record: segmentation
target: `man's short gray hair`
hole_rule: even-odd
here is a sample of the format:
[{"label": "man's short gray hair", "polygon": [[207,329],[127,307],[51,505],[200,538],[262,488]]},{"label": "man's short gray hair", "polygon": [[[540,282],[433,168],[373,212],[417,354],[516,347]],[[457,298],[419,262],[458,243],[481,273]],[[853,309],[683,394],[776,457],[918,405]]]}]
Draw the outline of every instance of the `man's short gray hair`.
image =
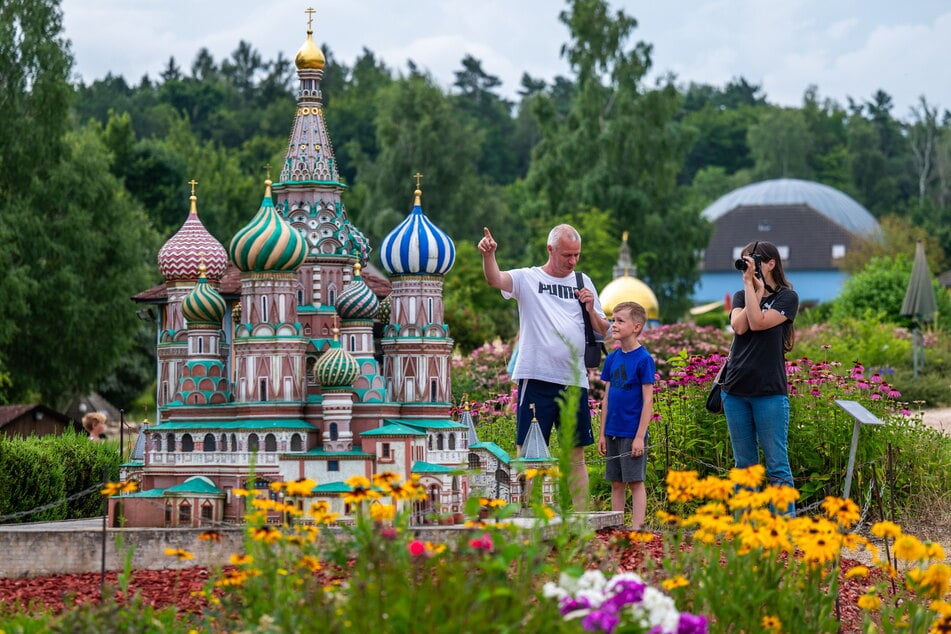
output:
[{"label": "man's short gray hair", "polygon": [[566,224],[556,225],[550,232],[547,241],[547,245],[553,247],[558,244],[559,240],[565,239],[571,242],[581,242],[581,237],[578,231],[570,225]]}]

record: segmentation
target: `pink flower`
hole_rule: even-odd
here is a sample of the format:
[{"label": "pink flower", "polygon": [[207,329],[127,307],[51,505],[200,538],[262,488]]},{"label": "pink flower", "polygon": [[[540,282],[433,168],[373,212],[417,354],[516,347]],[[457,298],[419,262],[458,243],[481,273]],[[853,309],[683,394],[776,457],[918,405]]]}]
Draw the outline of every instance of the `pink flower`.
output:
[{"label": "pink flower", "polygon": [[426,551],[426,548],[424,543],[418,540],[414,540],[408,544],[408,548],[409,552],[412,556],[417,557],[424,555]]},{"label": "pink flower", "polygon": [[494,547],[491,537],[487,532],[480,537],[470,540],[470,546],[477,550],[484,550],[487,552],[491,552]]}]

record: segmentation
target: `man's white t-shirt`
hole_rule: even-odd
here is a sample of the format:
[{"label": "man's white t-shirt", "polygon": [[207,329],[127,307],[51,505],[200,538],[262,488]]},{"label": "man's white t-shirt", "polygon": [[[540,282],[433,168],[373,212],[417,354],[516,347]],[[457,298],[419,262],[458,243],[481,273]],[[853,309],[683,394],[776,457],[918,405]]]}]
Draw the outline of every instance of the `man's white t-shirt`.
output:
[{"label": "man's white t-shirt", "polygon": [[[520,325],[517,356],[512,374],[513,379],[534,379],[564,385],[575,385],[588,388],[587,372],[583,360],[585,338],[582,306],[575,294],[577,287],[575,274],[560,278],[550,276],[539,267],[509,270],[514,285],[511,293],[501,292],[505,299],[517,299]],[[604,315],[597,292],[590,278],[582,273],[583,285],[594,293],[596,311],[603,319]]]}]

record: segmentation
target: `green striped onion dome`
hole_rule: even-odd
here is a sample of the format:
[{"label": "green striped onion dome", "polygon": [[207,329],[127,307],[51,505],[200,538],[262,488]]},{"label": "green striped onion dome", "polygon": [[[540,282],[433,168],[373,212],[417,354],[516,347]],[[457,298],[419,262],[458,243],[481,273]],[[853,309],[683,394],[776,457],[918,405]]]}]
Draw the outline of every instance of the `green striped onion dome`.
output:
[{"label": "green striped onion dome", "polygon": [[297,269],[304,261],[307,254],[306,242],[301,233],[286,223],[276,211],[271,196],[271,180],[266,180],[266,192],[259,211],[252,220],[233,237],[229,251],[232,261],[242,271],[287,271]]},{"label": "green striped onion dome", "polygon": [[317,382],[325,388],[350,388],[360,372],[359,364],[341,345],[336,336],[339,331],[334,328],[335,339],[330,346],[319,358],[314,369],[314,375]]},{"label": "green striped onion dome", "polygon": [[361,266],[358,262],[354,267],[354,278],[339,295],[336,302],[336,309],[341,318],[348,320],[372,319],[379,308],[379,300],[370,288],[364,283],[360,274]]},{"label": "green striped onion dome", "polygon": [[226,301],[206,279],[204,266],[201,265],[201,275],[195,287],[184,299],[182,303],[182,313],[190,328],[198,328],[205,327],[220,328],[227,306]]}]

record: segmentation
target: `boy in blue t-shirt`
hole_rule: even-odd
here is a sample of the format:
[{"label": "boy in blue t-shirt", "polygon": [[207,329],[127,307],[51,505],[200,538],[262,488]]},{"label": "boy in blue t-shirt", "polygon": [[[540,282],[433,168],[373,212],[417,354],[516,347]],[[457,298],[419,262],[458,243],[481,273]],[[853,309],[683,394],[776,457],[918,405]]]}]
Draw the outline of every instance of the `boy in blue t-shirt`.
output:
[{"label": "boy in blue t-shirt", "polygon": [[646,515],[646,491],[644,483],[646,472],[646,456],[649,422],[653,414],[653,389],[655,365],[650,353],[640,344],[638,338],[647,320],[646,310],[635,302],[621,302],[613,309],[612,337],[621,345],[606,357],[600,378],[606,383],[601,413],[602,424],[598,444],[598,452],[607,458],[605,477],[612,485],[612,511],[624,511],[628,488],[632,497],[632,525],[634,530],[640,530]]}]

